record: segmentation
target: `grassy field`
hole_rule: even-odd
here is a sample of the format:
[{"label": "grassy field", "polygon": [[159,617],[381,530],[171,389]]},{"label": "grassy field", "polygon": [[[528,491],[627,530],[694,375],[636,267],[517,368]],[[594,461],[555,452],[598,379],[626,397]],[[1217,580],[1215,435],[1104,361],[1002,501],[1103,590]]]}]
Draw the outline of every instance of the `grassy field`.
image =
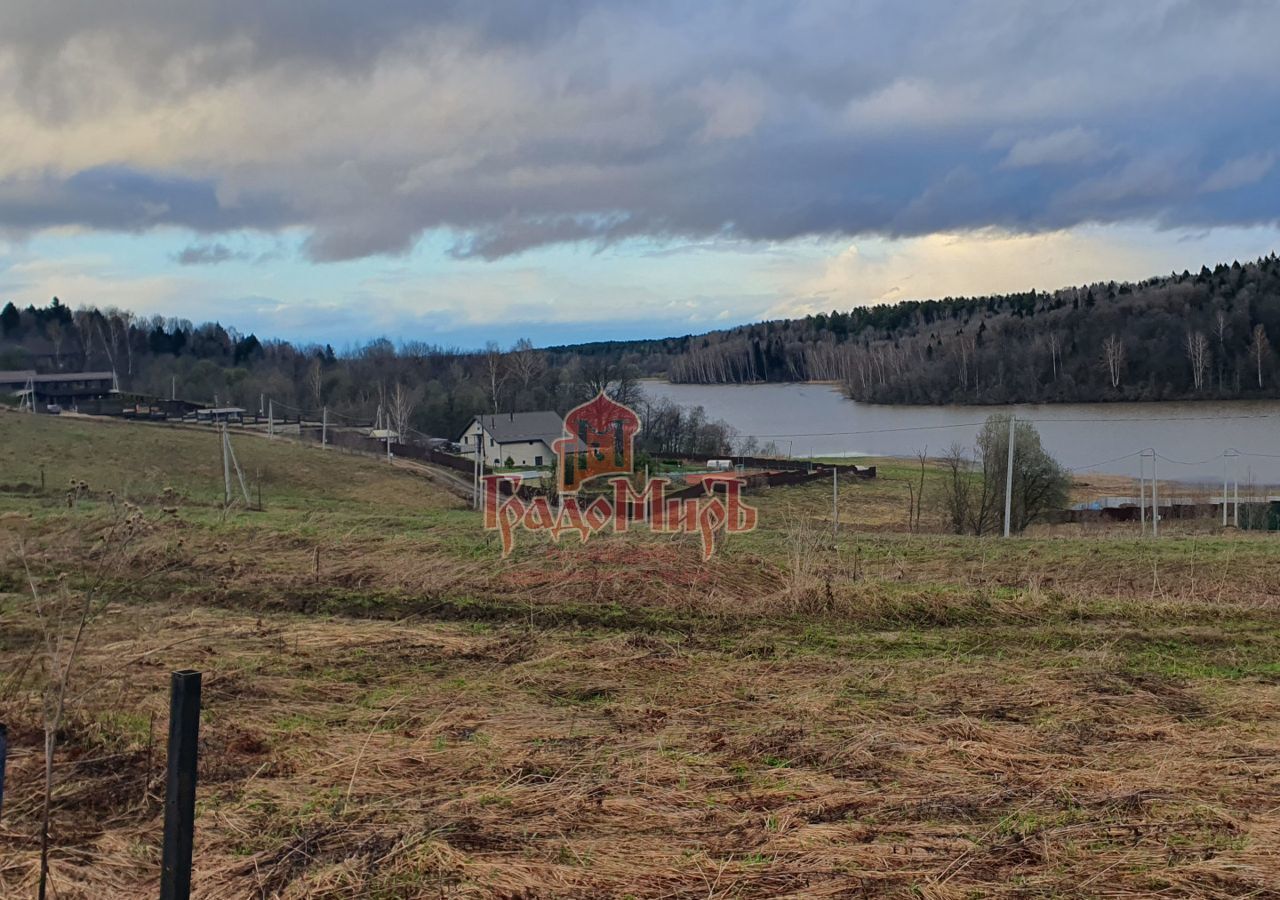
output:
[{"label": "grassy field", "polygon": [[928,470],[923,534],[906,530],[908,463],[884,465],[881,480],[843,484],[840,536],[831,537],[829,484],[759,493],[760,530],[732,537],[704,564],[694,541],[633,534],[578,543],[525,535],[507,560],[470,510],[419,473],[371,460],[244,435],[235,449],[266,509],[221,511],[221,459],[212,433],[0,412],[0,718],[10,732],[9,782],[0,823],[0,896],[34,896],[43,772],[40,658],[53,624],[37,615],[92,595],[98,605],[74,671],[55,769],[52,882],[59,897],[151,897],[158,884],[168,672],[189,666],[205,673],[194,892],[204,898],[506,897],[1280,897],[1280,553],[1268,535],[1172,534],[1155,543],[1125,531],[1046,530],[1010,541],[940,535]]}]

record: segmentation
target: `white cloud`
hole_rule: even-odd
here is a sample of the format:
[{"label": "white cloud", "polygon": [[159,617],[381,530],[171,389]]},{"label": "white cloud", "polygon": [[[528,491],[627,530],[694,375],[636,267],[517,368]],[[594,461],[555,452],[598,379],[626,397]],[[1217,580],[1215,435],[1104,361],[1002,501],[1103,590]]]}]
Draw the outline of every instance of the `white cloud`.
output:
[{"label": "white cloud", "polygon": [[1041,166],[1083,164],[1097,161],[1112,154],[1095,131],[1077,126],[1037,137],[1018,140],[1010,148],[1001,165],[1008,168],[1019,168]]},{"label": "white cloud", "polygon": [[1107,236],[1067,231],[1034,234],[1013,234],[992,229],[977,232],[941,234],[890,242],[879,242],[866,253],[853,243],[815,267],[807,263],[789,268],[776,287],[786,297],[769,311],[769,316],[797,316],[884,302],[1050,289],[1095,279],[1149,275],[1146,256]]},{"label": "white cloud", "polygon": [[1208,176],[1200,188],[1203,192],[1225,191],[1254,184],[1262,180],[1271,171],[1276,159],[1275,153],[1269,151],[1235,158],[1228,161]]}]

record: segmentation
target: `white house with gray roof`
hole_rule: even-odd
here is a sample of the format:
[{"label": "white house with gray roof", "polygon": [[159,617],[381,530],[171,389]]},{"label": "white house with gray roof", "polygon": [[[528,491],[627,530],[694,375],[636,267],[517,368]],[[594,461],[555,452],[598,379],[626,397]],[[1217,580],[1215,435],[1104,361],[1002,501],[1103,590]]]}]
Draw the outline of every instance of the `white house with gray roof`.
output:
[{"label": "white house with gray roof", "polygon": [[503,466],[509,458],[515,466],[526,467],[552,466],[555,456],[553,442],[564,435],[564,418],[551,410],[478,416],[473,419],[459,439],[462,455],[475,457],[478,441],[483,460],[490,466]]}]

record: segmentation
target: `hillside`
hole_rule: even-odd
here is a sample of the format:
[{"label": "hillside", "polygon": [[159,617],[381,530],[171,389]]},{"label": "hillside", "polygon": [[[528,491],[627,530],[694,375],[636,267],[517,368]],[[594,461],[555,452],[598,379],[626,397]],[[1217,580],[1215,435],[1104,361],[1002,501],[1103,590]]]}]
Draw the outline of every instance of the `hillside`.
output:
[{"label": "hillside", "polygon": [[[1041,293],[906,302],[749,326],[686,339],[663,358],[671,380],[708,383],[804,380],[840,381],[851,398],[878,403],[980,403],[1280,397],[1280,368],[1272,350],[1280,336],[1280,261],[1273,255],[1252,263],[1225,265],[1133,283],[1100,283]],[[654,347],[645,343],[634,349],[653,365]]]},{"label": "hillside", "polygon": [[[47,496],[61,496],[72,481],[86,483],[91,498],[99,501],[111,494],[123,502],[167,502],[199,509],[220,508],[224,485],[220,435],[205,429],[139,424],[115,420],[72,416],[33,416],[0,409],[0,490],[16,494],[33,491],[44,481]],[[422,478],[402,469],[390,469],[378,461],[238,432],[233,437],[233,446],[255,505],[260,495],[266,512],[285,510],[292,514],[320,508],[355,508],[405,514],[459,505],[456,501]]]},{"label": "hillside", "polygon": [[[59,898],[128,898],[155,893],[162,814],[167,672],[193,666],[205,674],[195,853],[197,897],[836,896],[854,889],[894,897],[1074,895],[1085,882],[1099,895],[1265,896],[1275,882],[1280,782],[1272,750],[1280,740],[1278,579],[1270,537],[1171,532],[1159,541],[1070,529],[1005,542],[905,532],[908,467],[883,466],[879,480],[844,485],[839,537],[829,531],[830,487],[821,483],[759,495],[761,528],[732,538],[705,564],[694,541],[632,533],[588,542],[523,539],[507,560],[475,516],[410,472],[377,461],[242,435],[235,444],[249,471],[264,470],[267,510],[220,510],[214,435],[159,427],[0,413],[0,718],[10,729],[9,778],[0,830],[0,896],[34,895],[41,786],[42,610],[71,608],[96,590],[55,766],[51,877]],[[66,482],[89,484],[69,505]]]}]

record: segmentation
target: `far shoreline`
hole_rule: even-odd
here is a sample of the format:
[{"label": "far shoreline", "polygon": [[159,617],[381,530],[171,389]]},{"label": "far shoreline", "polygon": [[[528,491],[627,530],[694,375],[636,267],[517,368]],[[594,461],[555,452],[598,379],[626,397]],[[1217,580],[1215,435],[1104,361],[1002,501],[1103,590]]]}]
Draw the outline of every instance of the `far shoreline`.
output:
[{"label": "far shoreline", "polygon": [[636,380],[642,385],[658,383],[678,388],[750,388],[799,386],[829,387],[847,401],[868,407],[891,409],[975,409],[982,408],[1001,409],[1011,407],[1058,407],[1078,405],[1139,405],[1150,406],[1175,403],[1212,404],[1280,404],[1280,396],[1270,397],[1214,398],[1209,397],[1145,398],[1105,398],[1089,400],[1016,400],[1004,402],[950,402],[936,403],[907,401],[886,403],[859,399],[847,396],[840,388],[841,382],[828,380],[791,381],[719,382],[674,382],[662,376],[644,376]]}]

